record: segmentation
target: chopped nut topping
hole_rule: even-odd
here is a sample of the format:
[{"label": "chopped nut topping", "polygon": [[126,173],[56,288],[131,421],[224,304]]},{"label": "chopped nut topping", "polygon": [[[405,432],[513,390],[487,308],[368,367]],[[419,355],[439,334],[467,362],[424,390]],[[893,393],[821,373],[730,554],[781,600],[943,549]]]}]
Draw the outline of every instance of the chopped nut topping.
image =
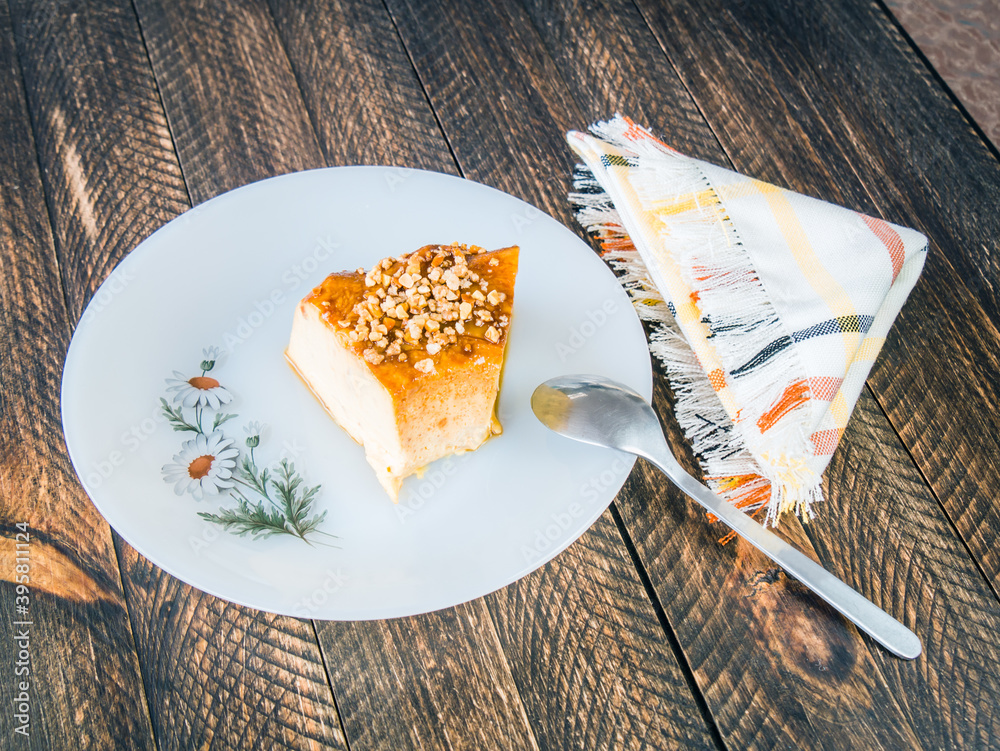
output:
[{"label": "chopped nut topping", "polygon": [[[363,356],[368,363],[379,364],[388,356],[401,362],[414,361],[406,355],[409,349],[420,348],[433,357],[450,345],[459,345],[459,336],[481,336],[491,343],[497,344],[510,320],[496,307],[506,300],[506,295],[489,287],[489,283],[469,268],[468,257],[485,251],[475,246],[452,245],[448,246],[427,246],[410,254],[379,260],[364,277],[366,291],[363,301],[354,306],[350,320],[339,321],[338,326],[348,330],[349,340],[365,344]],[[434,360],[428,357],[416,361],[413,366],[426,373],[435,372]],[[469,341],[460,344],[461,352],[470,354],[473,350]],[[492,257],[488,265],[495,267],[500,263]]]}]

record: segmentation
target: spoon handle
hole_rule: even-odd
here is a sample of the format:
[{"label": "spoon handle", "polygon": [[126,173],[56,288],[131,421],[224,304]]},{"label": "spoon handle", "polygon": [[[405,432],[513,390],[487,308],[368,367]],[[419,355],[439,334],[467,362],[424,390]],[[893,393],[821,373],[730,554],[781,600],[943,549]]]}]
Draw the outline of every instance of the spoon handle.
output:
[{"label": "spoon handle", "polygon": [[671,454],[669,460],[649,457],[677,486],[777,564],[892,653],[902,658],[913,659],[921,655],[922,647],[919,637],[906,627],[832,574],[741,511],[725,501],[682,469]]}]

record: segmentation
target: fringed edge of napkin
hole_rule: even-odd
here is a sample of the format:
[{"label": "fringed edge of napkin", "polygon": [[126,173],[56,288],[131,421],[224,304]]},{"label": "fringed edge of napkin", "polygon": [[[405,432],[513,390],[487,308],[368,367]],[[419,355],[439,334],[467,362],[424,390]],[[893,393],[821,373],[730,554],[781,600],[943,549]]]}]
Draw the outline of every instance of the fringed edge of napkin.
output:
[{"label": "fringed edge of napkin", "polygon": [[[811,505],[822,500],[821,476],[803,462],[791,466],[783,457],[768,457],[767,465],[754,456],[741,431],[733,424],[717,392],[723,373],[707,374],[673,318],[675,311],[658,291],[650,271],[632,241],[610,196],[588,167],[579,164],[574,176],[575,193],[569,195],[581,224],[601,241],[604,258],[618,271],[640,317],[653,325],[649,349],[665,366],[677,398],[676,417],[699,458],[710,486],[728,501],[762,519],[765,524],[776,524],[779,514],[790,509],[803,519],[812,518]],[[714,347],[724,364],[743,363],[757,371],[743,376],[740,391],[770,406],[760,417],[776,422],[798,409],[808,409],[810,389],[794,350],[755,363],[747,360],[775,340],[791,341],[764,292],[748,256],[711,185],[695,163],[656,140],[655,145],[622,140],[622,121],[631,129],[640,127],[624,119],[594,126],[593,134],[617,147],[640,154],[650,148],[661,169],[671,169],[668,179],[682,186],[674,192],[679,195],[703,192],[707,200],[689,210],[689,220],[673,223],[671,241],[686,268],[699,270],[683,280],[698,296],[699,307],[711,312],[709,321]],[[645,175],[641,166],[633,183],[641,201],[657,200],[665,175],[651,167]],[[811,444],[803,430],[783,438],[790,455],[811,455]]]}]

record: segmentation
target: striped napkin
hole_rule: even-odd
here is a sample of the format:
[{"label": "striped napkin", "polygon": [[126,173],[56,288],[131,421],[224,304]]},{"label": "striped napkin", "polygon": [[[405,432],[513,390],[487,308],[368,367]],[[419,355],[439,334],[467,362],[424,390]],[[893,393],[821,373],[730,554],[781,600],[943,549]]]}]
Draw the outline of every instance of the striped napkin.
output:
[{"label": "striped napkin", "polygon": [[916,231],[786,190],[678,153],[624,116],[593,125],[592,135],[571,131],[567,141],[582,160],[571,197],[582,225],[601,240],[605,258],[618,269],[641,317],[653,323],[650,350],[664,363],[677,398],[676,415],[702,465],[708,484],[726,499],[772,526],[786,510],[811,519],[813,504],[822,499],[821,480],[890,327],[923,268],[928,239]]}]

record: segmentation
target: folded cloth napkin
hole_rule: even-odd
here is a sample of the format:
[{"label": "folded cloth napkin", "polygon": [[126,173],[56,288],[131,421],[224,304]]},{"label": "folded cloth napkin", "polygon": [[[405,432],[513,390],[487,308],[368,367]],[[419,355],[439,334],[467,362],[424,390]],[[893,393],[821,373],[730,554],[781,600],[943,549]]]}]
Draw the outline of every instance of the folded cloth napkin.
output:
[{"label": "folded cloth napkin", "polygon": [[701,462],[708,483],[720,495],[770,525],[786,510],[810,519],[812,504],[822,499],[821,479],[890,327],[918,278],[926,256],[927,240],[922,234],[682,155],[625,117],[593,125],[592,135],[571,131],[567,141],[582,160],[571,197],[582,225],[600,238],[606,259],[618,268],[642,318],[654,322],[650,350],[664,362],[677,398],[676,415]]}]

